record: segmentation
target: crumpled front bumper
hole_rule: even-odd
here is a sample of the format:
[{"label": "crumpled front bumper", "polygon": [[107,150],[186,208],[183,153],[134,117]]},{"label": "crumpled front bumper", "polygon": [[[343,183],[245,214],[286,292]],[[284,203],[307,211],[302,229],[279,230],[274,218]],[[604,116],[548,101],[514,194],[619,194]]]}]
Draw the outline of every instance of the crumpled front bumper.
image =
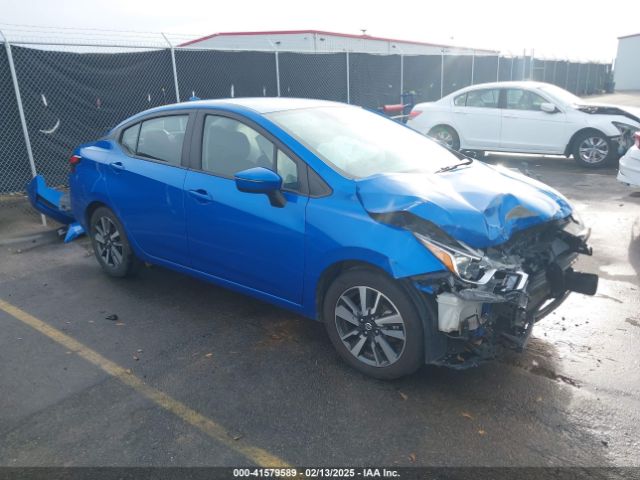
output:
[{"label": "crumpled front bumper", "polygon": [[574,271],[572,267],[579,254],[591,255],[591,249],[587,243],[590,232],[586,227],[572,232],[558,229],[558,239],[562,238],[562,250],[558,240],[548,247],[555,252],[552,259],[527,273],[521,270],[496,270],[489,282],[468,282],[452,274],[428,275],[413,278],[415,287],[419,290],[426,301],[432,300],[433,327],[429,336],[425,353],[426,363],[461,369],[472,367],[497,357],[506,349],[521,351],[525,348],[535,323],[542,319],[561,305],[572,291],[593,296],[597,291],[598,275]]}]

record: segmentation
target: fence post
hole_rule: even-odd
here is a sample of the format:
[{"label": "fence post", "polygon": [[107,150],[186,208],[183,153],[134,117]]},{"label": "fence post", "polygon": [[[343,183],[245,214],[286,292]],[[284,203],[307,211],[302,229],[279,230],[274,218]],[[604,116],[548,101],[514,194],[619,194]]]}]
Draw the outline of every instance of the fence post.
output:
[{"label": "fence post", "polygon": [[161,32],[161,34],[164,38],[170,48],[171,58],[172,62],[172,66],[176,96],[177,103],[180,103],[179,85],[178,82],[177,72],[175,56],[175,50],[173,45],[168,39],[165,34]]},{"label": "fence post", "polygon": [[514,62],[515,61],[514,57],[511,57],[510,66],[510,79],[512,82],[513,78],[513,74]]},{"label": "fence post", "polygon": [[[3,38],[9,66],[16,99],[22,129],[32,176],[35,177],[37,173],[33,154],[27,125],[25,116],[18,82],[11,49],[9,41],[2,31],[0,33]],[[46,217],[42,214],[40,215],[43,227],[47,225]]]},{"label": "fence post", "polygon": [[568,86],[569,72],[571,63],[568,59],[566,62],[567,64],[566,71],[565,86],[565,90],[568,90]]},{"label": "fence post", "polygon": [[279,61],[279,53],[277,49],[275,52],[275,59],[276,77],[277,97],[281,96],[280,78]]},{"label": "fence post", "polygon": [[404,56],[401,52],[400,57],[400,103],[403,103],[402,96],[404,92]]},{"label": "fence post", "polygon": [[585,94],[589,95],[589,83],[590,77],[589,79],[590,73],[590,68],[591,62],[587,63],[586,83],[585,86]]},{"label": "fence post", "polygon": [[475,50],[472,50],[472,56],[471,75],[471,80],[470,84],[473,85],[474,83],[474,77],[475,59]]},{"label": "fence post", "polygon": [[441,76],[440,81],[441,79],[440,94],[440,98],[441,98],[445,95],[443,94],[444,88],[444,56],[445,50],[443,47],[441,50]]},{"label": "fence post", "polygon": [[350,104],[350,64],[349,51],[346,51],[346,77],[347,97],[347,103]]},{"label": "fence post", "polygon": [[496,77],[496,81],[500,81],[500,54],[498,54],[497,59],[497,66]]}]

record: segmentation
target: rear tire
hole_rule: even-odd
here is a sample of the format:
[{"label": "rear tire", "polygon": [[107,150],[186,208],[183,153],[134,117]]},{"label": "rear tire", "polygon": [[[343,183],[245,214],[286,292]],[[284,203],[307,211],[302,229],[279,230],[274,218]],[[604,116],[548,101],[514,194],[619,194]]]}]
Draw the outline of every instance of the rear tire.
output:
[{"label": "rear tire", "polygon": [[400,284],[381,273],[367,269],[359,268],[346,271],[336,278],[327,290],[323,302],[323,319],[329,336],[334,346],[345,362],[366,375],[381,379],[393,379],[408,375],[416,371],[424,363],[424,340],[422,322],[412,301]]},{"label": "rear tire", "polygon": [[99,207],[91,214],[89,231],[95,256],[104,272],[113,277],[125,277],[134,273],[140,264],[131,247],[122,224],[114,213],[108,207]]},{"label": "rear tire", "polygon": [[459,150],[460,146],[460,141],[459,136],[453,128],[446,125],[439,125],[434,127],[429,131],[427,135],[432,138],[446,146],[454,150]]},{"label": "rear tire", "polygon": [[592,130],[580,133],[574,140],[572,152],[574,159],[578,165],[589,168],[601,168],[612,162],[616,157],[617,152],[613,144],[609,138],[600,132]]}]

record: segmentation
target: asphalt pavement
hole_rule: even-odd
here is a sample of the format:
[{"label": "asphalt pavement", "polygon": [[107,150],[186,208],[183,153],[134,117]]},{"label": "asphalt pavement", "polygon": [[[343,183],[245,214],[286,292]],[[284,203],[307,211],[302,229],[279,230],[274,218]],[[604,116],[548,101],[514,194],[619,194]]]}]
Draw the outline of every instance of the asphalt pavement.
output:
[{"label": "asphalt pavement", "polygon": [[487,161],[524,170],[564,192],[592,228],[593,257],[580,259],[579,269],[600,274],[600,286],[595,298],[574,294],[557,311],[536,325],[527,351],[464,372],[425,366],[411,377],[391,382],[370,379],[352,370],[339,359],[320,324],[255,300],[158,267],[146,268],[135,278],[116,281],[103,275],[85,239],[67,245],[55,240],[30,248],[5,243],[0,249],[0,466],[235,466],[239,465],[536,466],[640,466],[640,191],[617,183],[614,169],[587,171],[565,158],[493,155]]}]

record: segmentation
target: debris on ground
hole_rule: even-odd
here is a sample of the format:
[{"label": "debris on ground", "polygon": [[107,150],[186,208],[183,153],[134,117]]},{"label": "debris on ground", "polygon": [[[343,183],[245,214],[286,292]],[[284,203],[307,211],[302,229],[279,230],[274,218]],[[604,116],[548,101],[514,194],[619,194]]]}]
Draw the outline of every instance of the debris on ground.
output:
[{"label": "debris on ground", "polygon": [[104,319],[112,321],[117,321],[119,317],[118,316],[117,314],[110,314],[104,317],[106,318]]},{"label": "debris on ground", "polygon": [[633,318],[626,318],[625,322],[637,327],[640,327],[640,321],[637,320]]}]

